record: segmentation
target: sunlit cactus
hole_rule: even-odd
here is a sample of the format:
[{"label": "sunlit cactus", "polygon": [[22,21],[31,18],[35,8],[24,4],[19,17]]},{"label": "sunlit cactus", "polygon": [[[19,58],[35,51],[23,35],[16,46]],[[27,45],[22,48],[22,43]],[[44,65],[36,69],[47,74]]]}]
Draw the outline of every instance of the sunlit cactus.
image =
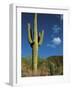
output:
[{"label": "sunlit cactus", "polygon": [[28,40],[30,45],[32,49],[32,67],[33,75],[37,75],[37,71],[38,57],[38,48],[42,43],[43,41],[44,31],[38,33],[40,34],[38,34],[37,21],[37,13],[35,13],[34,18],[34,28],[33,32],[30,26],[30,23],[28,23]]}]

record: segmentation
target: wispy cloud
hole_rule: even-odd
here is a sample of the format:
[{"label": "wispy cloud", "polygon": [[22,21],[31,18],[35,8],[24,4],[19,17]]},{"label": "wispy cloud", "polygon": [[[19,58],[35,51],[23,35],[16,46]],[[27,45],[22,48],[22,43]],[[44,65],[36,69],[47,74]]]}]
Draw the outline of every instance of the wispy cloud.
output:
[{"label": "wispy cloud", "polygon": [[63,19],[63,15],[61,14],[62,15],[57,15],[57,18],[60,18],[61,22]]},{"label": "wispy cloud", "polygon": [[47,44],[47,47],[55,48],[56,46],[53,44]]},{"label": "wispy cloud", "polygon": [[60,15],[60,19],[63,20],[63,15]]},{"label": "wispy cloud", "polygon": [[57,25],[53,25],[52,29],[53,31],[53,33],[60,33],[58,32],[62,29]]}]

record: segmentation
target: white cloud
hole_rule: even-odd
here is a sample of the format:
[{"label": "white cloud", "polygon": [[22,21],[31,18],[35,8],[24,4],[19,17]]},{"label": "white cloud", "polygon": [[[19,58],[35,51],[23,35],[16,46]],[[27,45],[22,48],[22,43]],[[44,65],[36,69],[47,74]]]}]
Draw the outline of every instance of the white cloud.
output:
[{"label": "white cloud", "polygon": [[61,44],[61,40],[60,37],[54,37],[51,42],[47,44],[47,47],[56,48],[56,46],[60,45]]},{"label": "white cloud", "polygon": [[52,42],[56,45],[62,44],[61,43],[61,41],[60,37],[57,37],[53,38]]}]

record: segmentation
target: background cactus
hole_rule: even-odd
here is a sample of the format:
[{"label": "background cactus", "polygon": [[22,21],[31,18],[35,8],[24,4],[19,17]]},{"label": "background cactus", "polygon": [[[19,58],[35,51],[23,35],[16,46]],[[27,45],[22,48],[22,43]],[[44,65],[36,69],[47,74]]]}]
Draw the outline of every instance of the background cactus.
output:
[{"label": "background cactus", "polygon": [[34,30],[32,32],[30,25],[30,23],[28,23],[28,40],[30,45],[32,49],[32,67],[33,75],[37,75],[37,71],[38,57],[38,47],[42,44],[44,33],[44,31],[40,32],[39,31],[39,35],[38,32],[37,28],[38,30],[37,25],[37,13],[35,13],[34,18]]}]

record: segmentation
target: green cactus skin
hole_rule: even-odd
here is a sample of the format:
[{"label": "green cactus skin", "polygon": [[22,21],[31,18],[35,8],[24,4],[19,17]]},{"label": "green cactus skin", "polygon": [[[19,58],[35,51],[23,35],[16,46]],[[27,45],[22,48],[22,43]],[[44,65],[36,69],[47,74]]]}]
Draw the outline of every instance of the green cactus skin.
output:
[{"label": "green cactus skin", "polygon": [[34,28],[33,33],[30,26],[30,23],[28,23],[28,39],[30,46],[31,44],[32,50],[32,67],[33,75],[37,75],[37,71],[38,57],[38,48],[42,43],[43,41],[44,31],[40,32],[38,36],[37,25],[37,13],[35,13],[34,18]]}]

